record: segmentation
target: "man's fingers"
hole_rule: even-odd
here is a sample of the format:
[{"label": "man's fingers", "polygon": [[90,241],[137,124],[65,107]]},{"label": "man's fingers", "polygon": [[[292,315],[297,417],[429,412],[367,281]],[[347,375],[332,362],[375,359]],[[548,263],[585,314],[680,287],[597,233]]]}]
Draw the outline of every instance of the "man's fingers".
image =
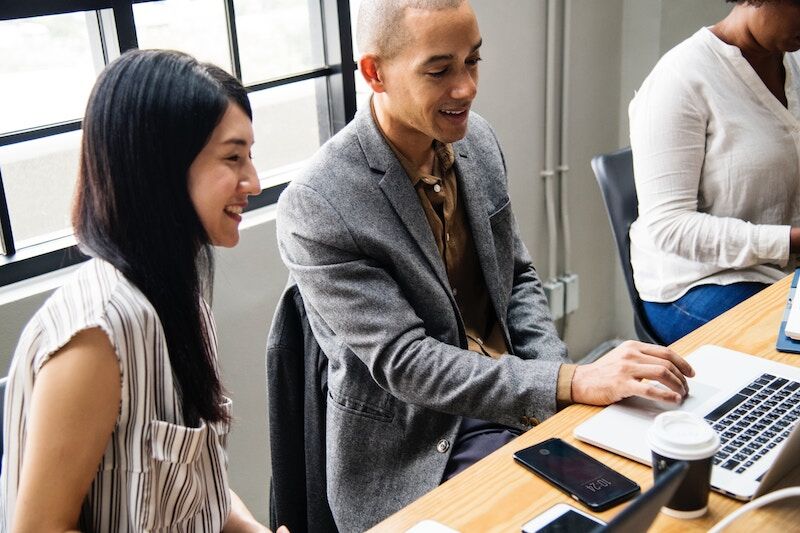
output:
[{"label": "man's fingers", "polygon": [[[673,364],[668,360],[660,358],[656,356],[644,355],[641,362],[644,365],[660,366],[666,369],[680,381],[687,394],[689,389],[687,380],[684,374]],[[647,376],[638,375],[635,377],[645,377]]]},{"label": "man's fingers", "polygon": [[640,349],[642,353],[670,361],[685,376],[693,377],[695,373],[693,369],[685,359],[670,349],[666,347],[645,343],[641,343]]},{"label": "man's fingers", "polygon": [[682,396],[676,392],[659,386],[647,381],[643,381],[633,380],[630,385],[630,390],[632,394],[638,396],[658,401],[664,401],[678,404],[682,400]]},{"label": "man's fingers", "polygon": [[639,366],[636,371],[634,377],[639,379],[643,378],[649,380],[657,381],[681,396],[681,398],[688,393],[688,389],[682,380],[678,378],[675,372],[669,368],[658,364],[644,364]]}]

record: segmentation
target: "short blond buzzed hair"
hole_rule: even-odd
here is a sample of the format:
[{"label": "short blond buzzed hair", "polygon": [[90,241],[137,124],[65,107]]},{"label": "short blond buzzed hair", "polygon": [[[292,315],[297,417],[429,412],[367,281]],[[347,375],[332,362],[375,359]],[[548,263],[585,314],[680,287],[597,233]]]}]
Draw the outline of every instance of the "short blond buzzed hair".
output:
[{"label": "short blond buzzed hair", "polygon": [[362,0],[358,12],[356,32],[357,45],[361,54],[372,54],[386,58],[390,58],[396,55],[411,38],[411,31],[401,22],[406,9],[438,10],[454,8],[458,8],[465,0]]}]

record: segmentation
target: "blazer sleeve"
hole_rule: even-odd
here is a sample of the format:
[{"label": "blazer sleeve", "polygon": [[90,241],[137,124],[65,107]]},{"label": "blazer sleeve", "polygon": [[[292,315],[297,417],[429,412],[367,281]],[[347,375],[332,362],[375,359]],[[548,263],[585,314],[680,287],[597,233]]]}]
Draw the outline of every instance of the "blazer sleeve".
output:
[{"label": "blazer sleeve", "polygon": [[544,419],[556,411],[556,383],[561,360],[536,359],[526,360],[511,355],[494,360],[445,343],[426,335],[425,325],[406,300],[399,285],[379,262],[361,252],[345,221],[321,193],[306,185],[295,182],[281,196],[278,206],[277,232],[281,256],[297,283],[305,302],[343,344],[363,362],[378,385],[403,402],[419,405],[436,411],[486,420],[514,427],[525,427],[522,416]]}]

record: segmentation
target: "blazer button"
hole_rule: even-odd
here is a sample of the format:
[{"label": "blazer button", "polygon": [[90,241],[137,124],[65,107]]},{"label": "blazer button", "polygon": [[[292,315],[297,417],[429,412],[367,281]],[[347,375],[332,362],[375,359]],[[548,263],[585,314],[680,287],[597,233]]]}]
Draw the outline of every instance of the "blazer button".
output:
[{"label": "blazer button", "polygon": [[540,422],[537,418],[533,417],[530,417],[529,420],[531,426],[536,426],[540,424]]},{"label": "blazer button", "polygon": [[450,447],[450,445],[449,441],[445,439],[442,439],[438,442],[437,447],[437,451],[441,453],[445,453]]},{"label": "blazer button", "polygon": [[522,416],[520,420],[521,423],[526,426],[529,426],[530,424],[529,418],[526,416]]}]

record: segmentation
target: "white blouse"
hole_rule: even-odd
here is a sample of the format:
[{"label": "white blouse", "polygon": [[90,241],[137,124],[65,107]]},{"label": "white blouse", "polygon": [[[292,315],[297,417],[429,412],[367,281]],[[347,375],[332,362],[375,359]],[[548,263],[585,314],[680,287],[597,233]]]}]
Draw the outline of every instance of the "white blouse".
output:
[{"label": "white blouse", "polygon": [[[79,528],[83,532],[121,532],[148,531],[213,532],[222,530],[230,509],[226,446],[228,423],[202,424],[198,427],[185,427],[169,360],[163,329],[154,308],[140,291],[108,263],[94,258],[80,268],[66,284],[52,295],[25,327],[11,364],[4,413],[4,451],[0,481],[0,532],[9,530],[13,520],[29,415],[28,411],[35,381],[42,366],[79,331],[97,326],[106,333],[118,357],[121,374],[121,404],[117,422],[81,510]],[[204,315],[215,349],[216,341],[210,309],[204,305]],[[225,408],[230,410],[230,401],[226,399]]]},{"label": "white blouse", "polygon": [[691,287],[703,284],[725,285],[742,281],[773,283],[795,268],[796,258],[789,255],[790,226],[800,226],[800,51],[785,55],[787,109],[766,87],[737,47],[724,43],[705,27],[667,53],[657,64],[630,104],[629,112],[639,216],[630,229],[631,255],[635,284],[643,301],[670,302],[682,297]]}]

